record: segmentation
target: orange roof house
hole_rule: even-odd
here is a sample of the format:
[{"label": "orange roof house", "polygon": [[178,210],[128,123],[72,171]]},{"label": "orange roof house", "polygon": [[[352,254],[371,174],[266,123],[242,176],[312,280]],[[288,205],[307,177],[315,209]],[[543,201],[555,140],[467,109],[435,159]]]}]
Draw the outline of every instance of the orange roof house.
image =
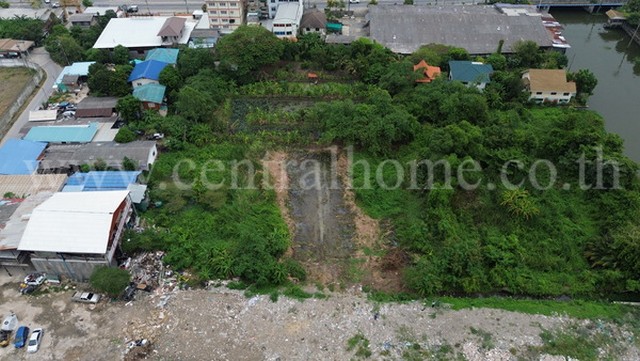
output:
[{"label": "orange roof house", "polygon": [[435,79],[435,78],[441,74],[441,70],[440,67],[432,66],[428,65],[424,60],[422,60],[413,67],[414,72],[420,69],[423,69],[423,73],[424,77],[416,80],[416,82],[423,83],[428,83]]}]

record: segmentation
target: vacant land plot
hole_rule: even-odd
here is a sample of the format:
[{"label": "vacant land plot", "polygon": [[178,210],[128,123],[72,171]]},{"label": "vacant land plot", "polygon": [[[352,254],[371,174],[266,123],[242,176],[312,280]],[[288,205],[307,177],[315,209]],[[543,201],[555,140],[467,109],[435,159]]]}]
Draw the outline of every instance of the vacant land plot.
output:
[{"label": "vacant land plot", "polygon": [[0,113],[4,112],[11,104],[15,102],[18,96],[32,77],[35,72],[31,69],[20,67],[0,67]]}]

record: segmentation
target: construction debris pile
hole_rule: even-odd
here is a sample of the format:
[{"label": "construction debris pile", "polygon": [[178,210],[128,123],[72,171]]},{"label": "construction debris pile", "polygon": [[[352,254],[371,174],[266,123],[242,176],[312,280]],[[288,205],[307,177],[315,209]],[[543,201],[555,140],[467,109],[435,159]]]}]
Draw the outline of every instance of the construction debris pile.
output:
[{"label": "construction debris pile", "polygon": [[164,252],[160,251],[156,252],[147,252],[139,254],[134,258],[130,258],[123,264],[123,268],[129,270],[132,277],[132,281],[138,289],[150,291],[155,289],[159,286],[164,270],[164,266],[161,259],[164,257]]}]

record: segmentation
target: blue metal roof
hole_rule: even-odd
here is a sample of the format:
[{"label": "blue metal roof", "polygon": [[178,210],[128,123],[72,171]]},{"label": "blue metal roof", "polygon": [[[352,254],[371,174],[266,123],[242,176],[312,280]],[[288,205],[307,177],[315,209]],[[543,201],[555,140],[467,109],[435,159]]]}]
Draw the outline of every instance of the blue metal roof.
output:
[{"label": "blue metal roof", "polygon": [[0,148],[0,174],[9,175],[26,175],[33,174],[38,166],[38,158],[42,153],[47,145],[46,143],[37,142],[33,141],[16,139],[8,139],[2,148]]},{"label": "blue metal roof", "polygon": [[66,185],[63,189],[63,192],[68,191],[98,191],[121,190],[126,190],[130,184],[135,184],[138,177],[141,173],[140,171],[92,171],[87,173],[76,173],[69,177]]},{"label": "blue metal roof", "polygon": [[91,141],[95,135],[98,129],[98,123],[89,123],[91,124],[79,126],[39,126],[31,128],[24,138],[26,140],[56,143],[87,143]]},{"label": "blue metal roof", "polygon": [[159,74],[165,67],[169,65],[167,63],[155,60],[148,60],[136,64],[128,80],[129,83],[135,80],[144,78],[145,79],[159,80]]},{"label": "blue metal roof", "polygon": [[146,56],[145,60],[154,60],[171,64],[176,64],[179,52],[179,49],[161,48],[156,48],[149,51]]},{"label": "blue metal roof", "polygon": [[449,61],[451,79],[467,83],[475,82],[476,83],[489,83],[490,79],[490,74],[494,71],[491,65],[477,62],[465,61]]}]

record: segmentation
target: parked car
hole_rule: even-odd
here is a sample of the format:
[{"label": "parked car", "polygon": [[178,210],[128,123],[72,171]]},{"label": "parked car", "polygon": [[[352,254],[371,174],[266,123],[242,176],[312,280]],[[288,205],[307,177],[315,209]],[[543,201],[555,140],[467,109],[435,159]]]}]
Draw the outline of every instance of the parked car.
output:
[{"label": "parked car", "polygon": [[138,11],[139,10],[137,5],[131,5],[127,7],[127,12],[130,13],[137,13]]},{"label": "parked car", "polygon": [[349,0],[349,3],[358,4],[360,3],[360,0]]},{"label": "parked car", "polygon": [[15,334],[14,345],[15,348],[21,348],[25,346],[27,342],[29,336],[29,332],[30,332],[29,328],[25,326],[20,326]]},{"label": "parked car", "polygon": [[101,297],[99,294],[87,292],[75,292],[73,296],[72,295],[72,300],[76,302],[87,303],[94,303],[92,304],[98,303]]},{"label": "parked car", "polygon": [[37,352],[41,343],[44,332],[45,331],[41,328],[38,328],[34,329],[29,340],[27,348],[27,352],[29,353],[33,353]]},{"label": "parked car", "polygon": [[44,0],[45,4],[50,4],[50,0]]},{"label": "parked car", "polygon": [[57,2],[55,2],[52,4],[52,8],[59,8],[60,6],[61,5]]},{"label": "parked car", "polygon": [[32,273],[25,277],[24,282],[24,284],[29,285],[38,286],[42,284],[46,279],[46,275],[41,273]]},{"label": "parked car", "polygon": [[73,110],[66,110],[68,111],[64,111],[62,114],[63,117],[75,117],[75,111]]}]

